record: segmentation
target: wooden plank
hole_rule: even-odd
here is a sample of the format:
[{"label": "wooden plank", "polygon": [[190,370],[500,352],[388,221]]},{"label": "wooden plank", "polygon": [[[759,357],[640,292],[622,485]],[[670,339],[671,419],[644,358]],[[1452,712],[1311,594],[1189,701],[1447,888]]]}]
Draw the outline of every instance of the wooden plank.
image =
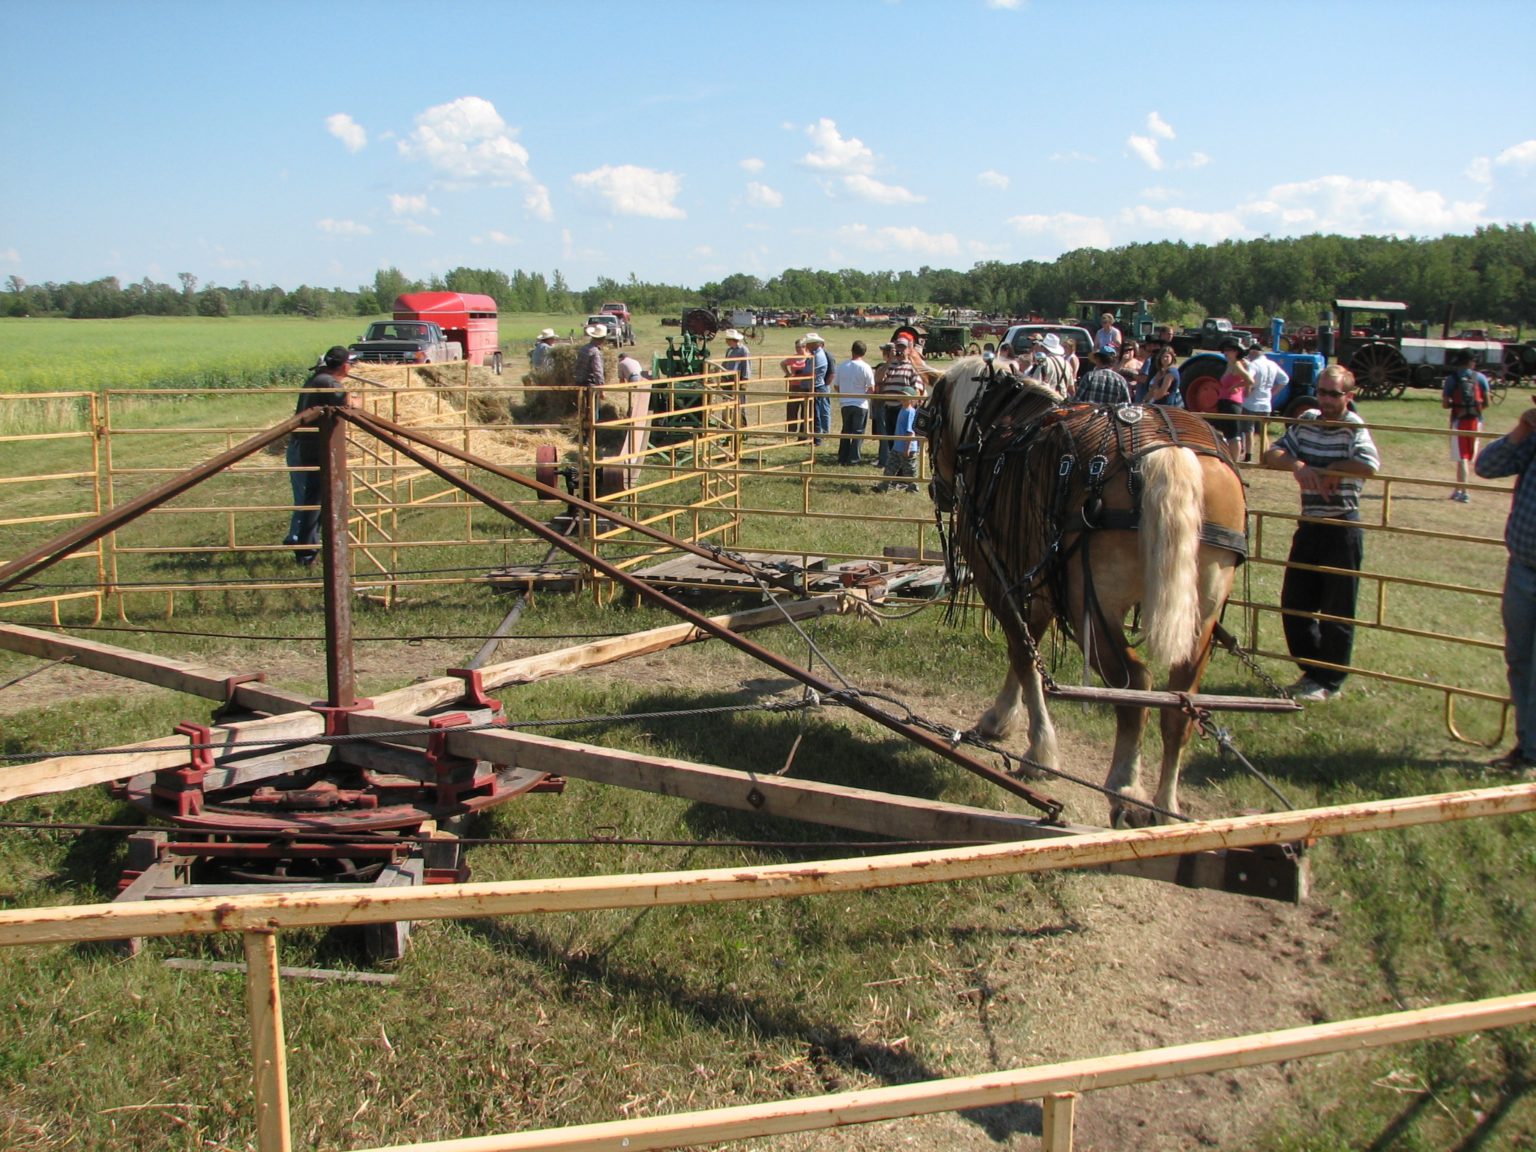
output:
[{"label": "wooden plank", "polygon": [[[36,795],[55,793],[131,777],[140,773],[186,764],[190,739],[169,733],[164,737],[122,746],[119,751],[80,757],[59,757],[0,767],[0,802]],[[708,633],[687,622],[505,662],[482,670],[482,681],[488,689],[601,665],[709,638]],[[230,744],[240,739],[305,739],[323,734],[323,723],[316,713],[296,710],[308,706],[294,703],[283,714],[214,727],[215,738]],[[733,631],[745,631],[793,619],[802,620],[846,609],[846,600],[838,595],[778,604],[712,618],[714,622]],[[453,703],[463,698],[464,682],[456,677],[441,677],[374,697],[376,709],[415,714]],[[228,756],[232,749],[215,750],[216,760]],[[174,748],[167,752],[143,751],[152,748]]]},{"label": "wooden plank", "polygon": [[246,988],[252,1043],[257,1121],[257,1146],[260,1152],[291,1152],[291,1139],[286,1061],[286,1047],[282,1014],[276,933],[270,929],[255,929],[244,932],[247,974]]},{"label": "wooden plank", "polygon": [[375,893],[363,901],[351,892],[279,895],[0,910],[0,946],[115,939],[136,935],[173,935],[381,922],[403,918],[419,920],[641,908],[829,894],[1099,865],[1116,861],[1218,849],[1280,843],[1536,811],[1536,783],[1131,830],[1106,831],[1058,839],[825,861],[684,871],[437,885]]},{"label": "wooden plank", "polygon": [[1042,1152],[1073,1152],[1076,1094],[1071,1092],[1047,1093],[1042,1100]]},{"label": "wooden plank", "polygon": [[1183,694],[1168,691],[1123,689],[1085,685],[1058,684],[1047,691],[1048,699],[1160,708],[1183,707],[1186,701],[1198,708],[1213,711],[1292,712],[1301,711],[1301,704],[1287,698],[1239,696],[1193,693]]},{"label": "wooden plank", "polygon": [[[224,701],[228,680],[237,674],[201,665],[53,632],[4,623],[0,628],[0,648],[46,659],[69,659],[75,666],[126,677],[204,698]],[[307,707],[311,699],[257,682],[250,682],[236,687],[235,704],[252,711],[291,711],[295,707]]]},{"label": "wooden plank", "polygon": [[[322,982],[356,983],[386,986],[395,984],[399,978],[396,974],[387,973],[281,966],[278,970],[280,977],[287,979],[304,979]],[[223,973],[244,973],[248,970],[244,963],[227,961],[215,961],[186,958],[167,958],[161,962],[164,967],[184,971]]]},{"label": "wooden plank", "polygon": [[708,1145],[757,1137],[830,1129],[937,1113],[1000,1107],[1034,1099],[1168,1080],[1521,1025],[1536,1019],[1536,992],[1101,1057],[848,1092],[699,1111],[454,1140],[392,1145],[358,1152],[606,1152],[622,1148],[628,1152]]},{"label": "wooden plank", "polygon": [[[1090,826],[1050,823],[1028,816],[819,782],[753,774],[721,767],[550,738],[513,730],[490,730],[480,733],[450,733],[448,747],[455,755],[515,764],[522,769],[572,777],[781,818],[915,841],[999,843],[1090,834],[1103,830]],[[1268,860],[1240,860],[1231,852],[1212,851],[1176,857],[1135,858],[1103,864],[1099,870],[1190,887],[1229,891],[1295,902],[1303,898],[1307,882],[1300,865]],[[412,726],[411,717],[367,717],[359,730],[389,731],[389,725]]]}]

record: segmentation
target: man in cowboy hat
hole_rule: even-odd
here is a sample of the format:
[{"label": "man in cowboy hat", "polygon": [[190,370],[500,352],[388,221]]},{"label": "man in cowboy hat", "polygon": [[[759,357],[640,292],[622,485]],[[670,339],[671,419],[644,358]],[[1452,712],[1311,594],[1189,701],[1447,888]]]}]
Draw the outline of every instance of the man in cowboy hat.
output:
[{"label": "man in cowboy hat", "polygon": [[733,327],[723,333],[727,346],[727,350],[721,361],[726,373],[726,386],[737,390],[737,404],[742,426],[749,424],[746,406],[746,386],[751,377],[751,367],[742,333]]},{"label": "man in cowboy hat", "polygon": [[1072,391],[1075,383],[1065,357],[1065,349],[1059,336],[1054,331],[1045,335],[1041,341],[1033,364],[1026,374],[1051,388],[1060,396],[1066,396]]},{"label": "man in cowboy hat", "polygon": [[538,334],[535,344],[530,352],[530,368],[533,373],[538,373],[551,367],[553,363],[552,347],[558,338],[556,332],[551,328],[545,328]]},{"label": "man in cowboy hat", "polygon": [[825,342],[816,332],[809,332],[804,338],[811,364],[811,373],[813,380],[814,406],[814,443],[819,445],[821,436],[829,434],[831,421],[830,380],[830,361],[825,350]]},{"label": "man in cowboy hat", "polygon": [[583,329],[590,341],[578,351],[575,367],[575,382],[582,390],[577,396],[578,412],[583,428],[589,427],[602,402],[602,390],[606,383],[606,368],[603,353],[609,334],[606,324],[591,324]]}]

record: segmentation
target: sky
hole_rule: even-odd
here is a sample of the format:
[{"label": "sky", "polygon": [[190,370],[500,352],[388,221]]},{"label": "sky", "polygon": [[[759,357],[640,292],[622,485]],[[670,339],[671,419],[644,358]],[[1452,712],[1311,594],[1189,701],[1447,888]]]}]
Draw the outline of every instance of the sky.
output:
[{"label": "sky", "polygon": [[1169,239],[1197,243],[1323,233],[1431,236],[1536,219],[1536,69],[1518,65],[1532,20],[1528,4],[1499,1],[1116,3],[1087,0],[674,0],[433,2],[12,0],[0,84],[0,281],[165,280],[356,288],[390,265],[420,280],[459,266],[561,274],[578,290],[602,276],[696,286],[741,271],[767,279],[788,268],[967,269],[981,261],[1051,260],[1065,250]]}]

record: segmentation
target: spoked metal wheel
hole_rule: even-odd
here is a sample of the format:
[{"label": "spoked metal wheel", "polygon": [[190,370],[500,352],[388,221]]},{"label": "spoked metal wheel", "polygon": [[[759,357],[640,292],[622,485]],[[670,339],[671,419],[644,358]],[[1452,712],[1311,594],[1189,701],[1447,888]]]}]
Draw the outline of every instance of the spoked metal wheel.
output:
[{"label": "spoked metal wheel", "polygon": [[1357,387],[1362,398],[1383,400],[1400,398],[1407,388],[1411,374],[1408,364],[1398,349],[1387,344],[1367,344],[1357,350],[1350,359],[1348,367],[1355,377]]}]

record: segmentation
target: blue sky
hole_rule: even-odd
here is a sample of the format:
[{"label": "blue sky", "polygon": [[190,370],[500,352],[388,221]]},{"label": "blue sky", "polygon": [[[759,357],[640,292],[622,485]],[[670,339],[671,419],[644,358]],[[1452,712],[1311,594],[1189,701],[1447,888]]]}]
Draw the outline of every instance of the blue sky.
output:
[{"label": "blue sky", "polygon": [[696,285],[738,271],[769,277],[788,267],[895,269],[1051,258],[1070,248],[1173,238],[1196,242],[1321,232],[1432,235],[1536,218],[1536,70],[1522,65],[1531,9],[1518,3],[1117,3],[1057,0],[857,0],[571,4],[506,2],[14,2],[6,6],[7,64],[0,76],[0,274],[35,282],[118,277],[356,287],[390,264],[417,278],[461,265],[554,272],[579,289],[601,275]]}]

